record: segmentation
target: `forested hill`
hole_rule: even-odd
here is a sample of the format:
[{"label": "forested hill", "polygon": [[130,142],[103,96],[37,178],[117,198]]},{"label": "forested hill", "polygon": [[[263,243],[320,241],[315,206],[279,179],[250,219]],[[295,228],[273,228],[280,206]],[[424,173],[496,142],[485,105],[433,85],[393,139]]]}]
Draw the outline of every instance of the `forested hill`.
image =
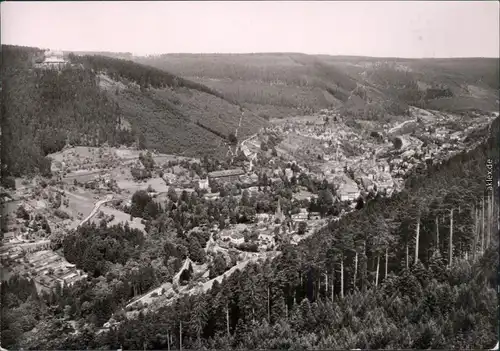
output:
[{"label": "forested hill", "polygon": [[[105,142],[112,145],[139,143],[141,147],[155,149],[161,152],[198,156],[224,152],[223,145],[230,134],[235,132],[244,109],[213,89],[160,70],[125,60],[100,56],[79,56],[71,54],[66,55],[67,65],[59,70],[36,68],[34,63],[44,52],[36,48],[2,45],[2,158],[4,175],[19,175],[31,173],[48,173],[50,162],[45,156],[62,148],[67,144],[76,145],[99,145]],[[243,137],[254,133],[268,122],[252,113],[246,113],[242,119],[239,135]]]},{"label": "forested hill", "polygon": [[411,105],[438,110],[460,112],[472,110],[498,111],[499,59],[479,58],[447,59],[413,59],[309,55],[294,53],[259,53],[255,54],[169,54],[144,57],[132,56],[134,61],[160,68],[207,85],[220,91],[263,116],[285,116],[293,113],[302,114],[326,108],[340,108],[345,114],[360,118],[379,119],[389,114],[401,114]]},{"label": "forested hill", "polygon": [[67,68],[60,71],[33,69],[34,59],[43,53],[40,49],[2,45],[2,176],[35,173],[50,174],[50,161],[45,155],[63,149],[65,144],[84,145],[97,145],[107,141],[111,144],[130,144],[135,141],[135,133],[118,129],[120,112],[119,106],[99,90],[94,74],[87,70]]},{"label": "forested hill", "polygon": [[[476,148],[429,169],[427,174],[414,177],[409,182],[407,190],[388,199],[378,198],[295,246],[284,246],[279,257],[263,265],[252,265],[217,284],[206,294],[185,297],[154,313],[142,314],[135,320],[125,320],[116,328],[93,339],[88,333],[68,338],[56,347],[67,349],[97,348],[154,349],[179,348],[181,335],[184,349],[384,349],[486,349],[496,344],[498,334],[497,293],[498,240],[495,215],[498,211],[498,194],[487,191],[487,164],[491,160],[494,175],[498,170],[499,119],[489,129],[490,137]],[[488,207],[492,193],[496,196],[494,208],[489,212]]]},{"label": "forested hill", "polygon": [[95,55],[78,56],[71,55],[72,60],[99,73],[100,85],[121,108],[123,117],[127,121],[145,136],[147,147],[161,152],[181,154],[189,156],[220,155],[227,152],[225,143],[229,141],[229,136],[238,130],[238,137],[243,138],[255,133],[262,127],[267,125],[267,121],[244,108],[216,90],[195,82],[181,78],[164,71],[129,61]]},{"label": "forested hill", "polygon": [[210,94],[221,99],[226,98],[215,90],[207,87],[201,84],[184,79],[165,71],[138,64],[130,60],[128,60],[97,55],[90,55],[82,56],[73,54],[69,54],[69,58],[71,62],[83,64],[84,68],[89,68],[96,72],[105,72],[108,76],[117,81],[123,79],[134,82],[144,89],[149,87],[158,88],[187,88]]}]

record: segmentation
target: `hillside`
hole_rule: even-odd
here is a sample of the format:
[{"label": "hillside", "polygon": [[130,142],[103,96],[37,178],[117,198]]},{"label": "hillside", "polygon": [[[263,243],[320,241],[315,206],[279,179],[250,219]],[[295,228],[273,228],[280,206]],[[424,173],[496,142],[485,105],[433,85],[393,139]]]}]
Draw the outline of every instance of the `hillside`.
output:
[{"label": "hillside", "polygon": [[[494,220],[490,213],[485,220],[488,230],[478,228],[482,200],[488,203],[491,193],[485,192],[484,182],[487,160],[492,161],[494,173],[498,171],[498,142],[499,120],[495,119],[482,144],[431,167],[422,175],[415,175],[407,180],[407,189],[391,198],[377,198],[293,246],[285,243],[278,257],[261,264],[252,264],[215,283],[208,292],[182,296],[155,311],[139,314],[139,318],[128,318],[122,313],[114,313],[114,320],[121,322],[103,332],[88,327],[79,333],[68,332],[70,323],[44,323],[19,344],[27,348],[48,349],[81,349],[87,347],[103,349],[181,349],[368,349],[487,349],[497,341],[497,284],[498,238],[494,235],[489,239]],[[122,283],[118,281],[124,266],[117,266],[104,277],[95,279],[96,284],[89,293],[84,286],[77,286],[78,294],[68,292],[47,299],[68,319],[100,320],[117,306],[115,296],[129,296],[132,289],[147,290],[154,280],[153,269],[134,263],[135,272]],[[136,239],[134,233],[118,227],[110,229],[93,227],[80,229],[87,235],[72,235],[62,244],[84,264],[108,270],[102,261],[76,249],[81,246],[94,249],[96,257],[101,245],[107,244],[109,236],[126,233],[128,239],[121,248],[105,250],[105,258],[119,262],[132,254]],[[16,314],[38,306],[37,302],[28,299],[29,284],[22,280],[9,282],[7,297],[21,291]],[[169,256],[179,254],[173,245],[165,245]],[[15,335],[13,327],[4,333],[13,340]],[[186,243],[191,251],[199,250],[199,246]],[[26,317],[27,323],[36,323]]]},{"label": "hillside", "polygon": [[2,158],[3,164],[2,175],[16,175],[36,173],[50,174],[50,160],[46,158],[47,154],[60,150],[67,144],[97,145],[106,141],[110,143],[131,144],[135,139],[134,132],[118,129],[119,107],[99,90],[93,72],[76,68],[68,68],[60,71],[33,69],[33,59],[42,52],[37,48],[2,46]]},{"label": "hillside", "polygon": [[99,72],[99,85],[121,109],[124,119],[145,136],[147,147],[165,153],[171,153],[192,156],[213,155],[227,151],[226,143],[229,135],[237,131],[240,138],[251,135],[267,124],[265,120],[245,110],[234,101],[217,91],[199,83],[184,79],[164,71],[135,63],[131,61],[99,56],[81,56],[71,55],[71,60],[95,72]]},{"label": "hillside", "polygon": [[[498,110],[499,66],[497,59],[470,58],[462,59],[407,59],[333,56],[321,55],[316,56],[292,53],[264,54],[172,54],[143,57],[132,57],[135,61],[164,69],[214,88],[264,116],[284,116],[291,113],[298,114],[328,108],[340,108],[345,114],[361,118],[375,118],[385,114],[396,115],[406,110],[408,105],[441,110],[458,111],[476,110],[491,111]],[[360,101],[345,105],[354,95],[360,96]]]},{"label": "hillside", "polygon": [[2,46],[3,88],[2,116],[4,121],[2,132],[4,174],[17,175],[40,172],[47,173],[51,162],[44,156],[62,149],[66,144],[96,146],[106,142],[111,145],[129,145],[133,143],[165,153],[181,154],[189,156],[215,155],[227,151],[225,144],[230,134],[235,133],[241,138],[252,134],[267,123],[264,119],[246,111],[219,92],[201,84],[149,67],[125,60],[100,56],[85,56],[67,55],[68,65],[58,70],[34,68],[34,59],[42,54],[41,49],[10,46]]}]

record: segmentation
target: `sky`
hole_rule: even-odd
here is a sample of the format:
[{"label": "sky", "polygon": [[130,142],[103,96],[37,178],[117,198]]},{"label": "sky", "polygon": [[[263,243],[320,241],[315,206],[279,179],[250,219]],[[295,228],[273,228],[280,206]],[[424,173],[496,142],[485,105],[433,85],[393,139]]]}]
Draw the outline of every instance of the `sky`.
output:
[{"label": "sky", "polygon": [[367,1],[316,1],[237,1],[128,2],[1,2],[1,43],[73,51],[97,51],[130,52],[137,55],[173,53],[238,53],[261,52],[299,52],[309,54],[352,55],[384,57],[499,57],[499,1],[414,1]]}]

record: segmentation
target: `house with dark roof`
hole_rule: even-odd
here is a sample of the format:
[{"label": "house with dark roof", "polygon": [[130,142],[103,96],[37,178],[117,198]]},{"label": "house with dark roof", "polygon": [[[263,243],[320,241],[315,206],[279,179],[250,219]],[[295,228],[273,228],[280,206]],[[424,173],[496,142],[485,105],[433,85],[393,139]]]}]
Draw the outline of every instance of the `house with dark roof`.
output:
[{"label": "house with dark roof", "polygon": [[246,173],[240,168],[236,168],[238,169],[225,170],[210,172],[208,175],[209,184],[215,181],[230,182],[236,181],[240,179],[238,178]]}]

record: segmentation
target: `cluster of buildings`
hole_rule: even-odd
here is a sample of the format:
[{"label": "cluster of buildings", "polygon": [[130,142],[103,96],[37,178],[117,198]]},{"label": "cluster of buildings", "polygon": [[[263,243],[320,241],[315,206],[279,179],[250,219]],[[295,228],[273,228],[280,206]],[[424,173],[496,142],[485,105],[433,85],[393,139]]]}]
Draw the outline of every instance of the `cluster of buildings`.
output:
[{"label": "cluster of buildings", "polygon": [[69,63],[64,57],[64,53],[61,51],[55,51],[47,50],[42,57],[36,60],[34,64],[35,68],[46,69],[57,69],[55,70],[61,69]]},{"label": "cluster of buildings", "polygon": [[210,172],[208,175],[208,180],[209,184],[211,184],[216,181],[227,182],[232,182],[239,181],[240,176],[246,175],[245,174],[244,170],[240,168],[236,168],[236,169],[225,170]]},{"label": "cluster of buildings", "polygon": [[78,281],[87,277],[87,274],[82,271],[75,268],[75,265],[68,263],[65,259],[54,252],[49,250],[44,251],[39,251],[29,256],[28,263],[30,267],[29,271],[35,282],[48,289],[54,289],[57,285],[64,286],[70,286]]},{"label": "cluster of buildings", "polygon": [[418,137],[407,135],[401,135],[394,139],[394,145],[397,152],[393,154],[389,162],[391,169],[391,174],[395,177],[402,177],[420,164],[435,163],[447,158],[454,152],[465,149],[464,143],[468,133],[475,128],[470,126],[463,131],[453,131],[440,123],[436,126],[431,125],[429,121],[419,133]]},{"label": "cluster of buildings", "polygon": [[80,270],[75,268],[75,265],[69,263],[62,257],[56,253],[50,250],[50,241],[46,241],[42,243],[27,244],[10,247],[3,247],[0,256],[3,265],[7,265],[16,272],[22,275],[26,275],[35,281],[39,289],[52,290],[58,286],[71,286],[76,282],[87,277],[87,274]]},{"label": "cluster of buildings", "polygon": [[209,173],[207,179],[202,179],[198,181],[198,186],[202,189],[208,189],[216,184],[231,184],[235,182],[238,182],[244,186],[244,187],[249,188],[256,185],[258,181],[258,175],[252,172],[247,172],[240,168],[234,168],[234,169],[215,171]]}]

